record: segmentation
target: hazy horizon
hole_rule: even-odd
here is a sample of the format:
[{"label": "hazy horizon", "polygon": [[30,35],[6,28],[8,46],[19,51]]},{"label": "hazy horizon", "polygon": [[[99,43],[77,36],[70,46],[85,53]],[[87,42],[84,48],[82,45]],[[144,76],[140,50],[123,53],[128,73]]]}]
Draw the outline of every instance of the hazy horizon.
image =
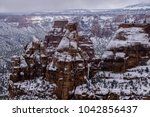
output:
[{"label": "hazy horizon", "polygon": [[25,0],[27,1],[21,0],[6,0],[4,1],[0,0],[0,13],[8,13],[30,12],[41,12],[58,11],[70,9],[114,9],[121,8],[125,7],[129,5],[137,4],[146,2],[147,3],[149,2],[150,4],[149,0],[128,0],[124,1],[120,0],[104,0],[106,1],[100,0],[66,0],[32,0]]}]

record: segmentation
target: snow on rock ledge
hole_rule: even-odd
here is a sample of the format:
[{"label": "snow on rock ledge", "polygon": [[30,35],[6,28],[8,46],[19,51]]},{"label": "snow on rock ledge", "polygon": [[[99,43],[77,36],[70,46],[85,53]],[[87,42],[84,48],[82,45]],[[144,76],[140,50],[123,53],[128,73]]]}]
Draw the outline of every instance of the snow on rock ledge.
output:
[{"label": "snow on rock ledge", "polygon": [[[120,28],[115,34],[112,41],[108,44],[107,49],[109,49],[121,47],[125,47],[129,46],[134,45],[137,43],[139,43],[145,45],[150,46],[150,42],[148,36],[141,27],[133,27],[129,28]],[[119,34],[122,36],[125,36],[123,37],[126,39],[122,40],[118,37],[118,33]],[[125,34],[123,35],[120,34]]]}]

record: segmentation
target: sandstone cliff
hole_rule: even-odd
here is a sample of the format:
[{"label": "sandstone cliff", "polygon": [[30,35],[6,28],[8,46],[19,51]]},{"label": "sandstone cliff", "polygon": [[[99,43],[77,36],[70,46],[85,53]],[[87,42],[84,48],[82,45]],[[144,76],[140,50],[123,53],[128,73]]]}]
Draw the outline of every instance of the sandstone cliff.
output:
[{"label": "sandstone cliff", "polygon": [[[11,82],[9,90],[11,98],[13,98],[19,95],[24,95],[29,94],[29,92],[34,94],[34,92],[26,89],[27,87],[28,89],[28,84],[27,82],[27,86],[22,86],[22,84],[26,84],[25,82],[39,81],[39,77],[41,82],[43,82],[43,85],[39,84],[43,87],[45,83],[49,82],[49,88],[47,89],[49,92],[49,96],[51,96],[47,99],[54,97],[57,99],[72,99],[74,96],[74,92],[72,92],[76,87],[77,86],[87,82],[89,78],[90,78],[96,74],[95,67],[99,66],[96,63],[96,58],[93,47],[92,43],[89,38],[82,36],[78,35],[77,27],[77,23],[68,23],[68,21],[56,21],[54,24],[53,29],[45,36],[45,40],[43,41],[38,40],[37,38],[33,37],[33,41],[30,43],[25,47],[25,51],[22,56],[16,56],[12,57],[12,73],[10,77]],[[44,95],[42,94],[35,94],[37,95]],[[56,96],[52,95],[56,93]],[[34,84],[30,83],[28,83],[32,85]],[[26,87],[26,88],[22,88],[22,87]],[[48,95],[46,92],[46,96]],[[43,91],[40,92],[43,93]],[[50,89],[52,88],[53,90]]]}]

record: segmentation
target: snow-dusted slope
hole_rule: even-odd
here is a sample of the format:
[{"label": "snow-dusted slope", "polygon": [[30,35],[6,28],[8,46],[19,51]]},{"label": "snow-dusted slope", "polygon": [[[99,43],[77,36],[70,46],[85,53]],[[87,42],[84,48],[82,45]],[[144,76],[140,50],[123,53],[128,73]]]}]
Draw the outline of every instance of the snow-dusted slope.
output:
[{"label": "snow-dusted slope", "polygon": [[140,4],[131,5],[124,8],[125,9],[133,10],[138,9],[150,9],[150,3],[138,3]]},{"label": "snow-dusted slope", "polygon": [[23,47],[31,41],[33,36],[34,36],[42,40],[45,38],[45,34],[49,31],[54,20],[59,19],[63,19],[70,18],[67,16],[30,16],[30,15],[25,17],[23,16],[15,16],[11,15],[7,16],[0,15],[0,62],[0,66],[8,66],[5,68],[9,69],[9,66],[6,64],[10,61],[10,57],[14,55],[18,55],[23,51]]},{"label": "snow-dusted slope", "polygon": [[20,96],[16,96],[12,99],[27,100],[43,99],[57,99],[55,95],[56,94],[53,94],[54,89],[55,91],[56,85],[54,84],[52,84],[44,80],[43,79],[43,78],[38,77],[38,78],[31,80],[27,80],[22,82],[18,82],[13,84],[14,87],[12,88],[16,88],[15,90],[17,91],[17,87],[20,91],[21,89],[24,93],[25,94]]},{"label": "snow-dusted slope", "polygon": [[[142,45],[150,46],[149,37],[148,39],[148,34],[144,32],[144,30],[142,28],[138,27],[133,27],[131,28],[120,28],[116,33],[114,36],[114,37],[107,47],[107,49],[115,48],[118,47],[116,48],[121,47],[125,47],[137,44],[144,44]],[[120,39],[122,35],[123,39]]]}]

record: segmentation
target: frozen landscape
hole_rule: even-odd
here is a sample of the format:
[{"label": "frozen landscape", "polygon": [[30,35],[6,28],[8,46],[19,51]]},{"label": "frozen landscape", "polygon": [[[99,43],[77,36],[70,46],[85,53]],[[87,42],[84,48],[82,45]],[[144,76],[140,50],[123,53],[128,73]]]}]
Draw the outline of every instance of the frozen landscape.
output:
[{"label": "frozen landscape", "polygon": [[[106,10],[86,10],[82,9],[74,10],[68,10],[53,12],[45,12],[22,14],[0,13],[0,99],[25,99],[29,100],[36,99],[60,99],[55,92],[59,86],[56,85],[55,82],[50,82],[46,79],[37,74],[31,79],[21,81],[13,82],[9,79],[12,72],[11,58],[15,55],[16,56],[24,56],[25,54],[29,55],[35,56],[36,62],[40,62],[40,56],[46,57],[37,50],[33,52],[35,54],[30,54],[30,50],[32,47],[34,42],[39,44],[41,48],[45,40],[45,35],[55,28],[53,26],[55,21],[63,20],[67,20],[70,22],[78,22],[78,34],[82,36],[87,36],[92,43],[95,55],[98,60],[99,66],[97,71],[91,74],[92,77],[88,74],[85,82],[80,84],[70,91],[70,95],[74,95],[70,99],[121,99],[119,100],[128,99],[140,99],[138,100],[146,99],[150,99],[150,27],[150,4],[137,4],[120,9]],[[67,52],[63,53],[59,51],[53,54],[60,61],[65,60],[72,61],[72,55],[69,56]],[[55,71],[58,66],[52,66],[55,62],[53,59],[53,63],[46,65],[48,69]],[[61,41],[57,49],[61,49],[65,47],[66,41]],[[20,67],[24,68],[27,66],[23,57],[21,57],[21,62]],[[49,52],[56,48],[51,46],[50,46],[45,49]],[[83,58],[77,52],[76,60],[79,59],[79,61]],[[79,45],[81,46],[91,46],[89,41],[87,45],[86,45],[87,41],[85,44],[83,43]],[[74,42],[72,42],[73,49],[77,47]],[[17,94],[10,92],[17,89]],[[87,70],[90,74],[90,64],[88,68],[87,66]],[[80,68],[84,65],[79,64]],[[20,74],[25,75],[21,71]],[[34,62],[31,66],[36,64]],[[59,29],[55,29],[58,31],[59,32]]]}]

